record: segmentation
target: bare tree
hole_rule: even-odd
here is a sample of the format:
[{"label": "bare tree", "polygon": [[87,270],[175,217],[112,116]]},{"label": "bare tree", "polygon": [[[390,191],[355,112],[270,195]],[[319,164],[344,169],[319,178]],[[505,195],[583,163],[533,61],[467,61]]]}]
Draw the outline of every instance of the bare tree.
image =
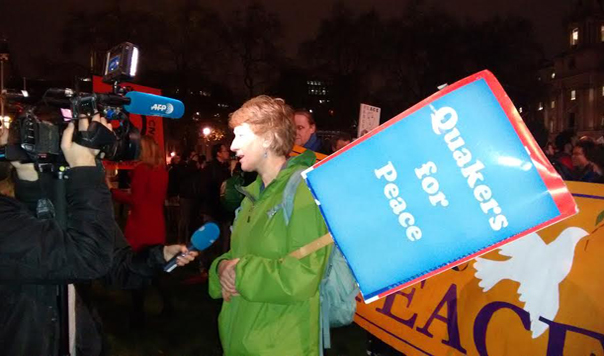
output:
[{"label": "bare tree", "polygon": [[239,65],[247,92],[249,97],[255,96],[260,89],[265,89],[272,79],[276,77],[277,68],[280,62],[282,51],[277,42],[281,38],[282,24],[276,15],[267,11],[260,3],[253,3],[243,10],[235,11],[227,29],[226,37],[235,60]]}]

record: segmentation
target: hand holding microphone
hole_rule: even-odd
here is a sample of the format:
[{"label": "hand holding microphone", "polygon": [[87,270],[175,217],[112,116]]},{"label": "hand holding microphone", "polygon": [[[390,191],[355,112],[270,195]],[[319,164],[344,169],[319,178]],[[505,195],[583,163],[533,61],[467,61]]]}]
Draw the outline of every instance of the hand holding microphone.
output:
[{"label": "hand holding microphone", "polygon": [[[190,245],[186,248],[180,245],[168,246],[164,248],[164,258],[169,257],[166,252],[166,248],[178,247],[178,250],[170,250],[174,253],[171,258],[164,267],[164,271],[169,273],[178,266],[181,266],[191,261],[198,255],[197,251],[203,251],[214,243],[220,235],[220,228],[214,223],[210,222],[205,224],[196,231],[193,234]],[[196,253],[193,257],[192,253]]]},{"label": "hand holding microphone", "polygon": [[188,249],[185,245],[178,245],[174,245],[164,246],[163,252],[164,258],[167,261],[175,260],[175,264],[173,268],[177,267],[181,267],[193,261],[199,254],[197,251],[192,251]]}]

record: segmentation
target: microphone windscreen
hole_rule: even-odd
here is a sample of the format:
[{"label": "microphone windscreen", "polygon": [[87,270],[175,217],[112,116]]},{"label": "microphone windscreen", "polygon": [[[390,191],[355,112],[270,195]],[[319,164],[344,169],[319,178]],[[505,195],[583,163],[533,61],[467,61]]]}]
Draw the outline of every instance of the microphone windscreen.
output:
[{"label": "microphone windscreen", "polygon": [[184,112],[184,105],[181,101],[174,99],[152,94],[134,91],[130,91],[125,96],[131,99],[130,105],[125,105],[124,107],[129,113],[150,116],[157,116],[171,118],[179,118],[183,116]]},{"label": "microphone windscreen", "polygon": [[204,250],[210,246],[216,241],[220,234],[220,230],[217,224],[210,222],[205,224],[193,233],[191,240],[191,244],[196,250],[200,251]]}]

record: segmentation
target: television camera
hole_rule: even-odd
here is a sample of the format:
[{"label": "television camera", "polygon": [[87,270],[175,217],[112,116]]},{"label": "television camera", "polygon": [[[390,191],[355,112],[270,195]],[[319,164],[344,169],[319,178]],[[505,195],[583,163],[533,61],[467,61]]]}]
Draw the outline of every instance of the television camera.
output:
[{"label": "television camera", "polygon": [[[80,145],[101,150],[103,159],[114,161],[136,160],[140,153],[140,131],[129,121],[129,113],[177,118],[183,115],[184,107],[180,101],[155,95],[133,91],[129,88],[119,86],[122,82],[132,80],[136,74],[139,58],[139,49],[131,43],[125,42],[113,48],[107,52],[104,68],[103,82],[111,84],[113,89],[111,93],[81,93],[69,88],[65,89],[51,88],[46,91],[39,102],[34,105],[26,105],[17,119],[10,127],[9,142],[6,146],[0,148],[0,160],[31,162],[36,164],[37,169],[53,170],[65,164],[60,147],[62,133],[69,122],[91,118],[98,113],[109,121],[115,121],[120,124],[112,131],[92,120],[87,131],[77,132],[74,139]],[[26,103],[31,102],[26,93],[2,93],[2,100]]]}]

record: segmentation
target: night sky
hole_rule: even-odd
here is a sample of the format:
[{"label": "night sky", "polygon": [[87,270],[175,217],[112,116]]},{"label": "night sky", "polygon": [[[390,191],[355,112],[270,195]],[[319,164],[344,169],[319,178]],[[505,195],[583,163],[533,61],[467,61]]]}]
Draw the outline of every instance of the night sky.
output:
[{"label": "night sky", "polygon": [[[0,34],[5,34],[10,42],[12,56],[18,63],[23,75],[32,77],[33,57],[44,55],[53,58],[61,58],[60,43],[60,33],[63,21],[67,20],[70,9],[82,7],[91,10],[99,9],[105,1],[47,0],[0,0]],[[485,19],[495,15],[511,14],[524,16],[534,23],[536,39],[542,44],[548,59],[565,49],[566,43],[565,28],[562,21],[572,8],[573,0],[507,0],[503,1],[475,0],[426,0],[461,18]],[[299,42],[313,37],[317,30],[321,19],[328,16],[334,1],[316,0],[294,1],[272,0],[262,0],[268,10],[278,14],[284,26],[284,43],[289,55],[295,56]],[[402,0],[348,0],[344,3],[357,12],[370,10],[373,6],[384,19],[398,15],[406,2]],[[226,0],[207,0],[202,3],[217,10],[226,18],[236,7],[243,7],[246,1]],[[123,0],[127,6],[144,6],[148,8],[160,0]],[[175,3],[183,0],[170,0]]]}]

